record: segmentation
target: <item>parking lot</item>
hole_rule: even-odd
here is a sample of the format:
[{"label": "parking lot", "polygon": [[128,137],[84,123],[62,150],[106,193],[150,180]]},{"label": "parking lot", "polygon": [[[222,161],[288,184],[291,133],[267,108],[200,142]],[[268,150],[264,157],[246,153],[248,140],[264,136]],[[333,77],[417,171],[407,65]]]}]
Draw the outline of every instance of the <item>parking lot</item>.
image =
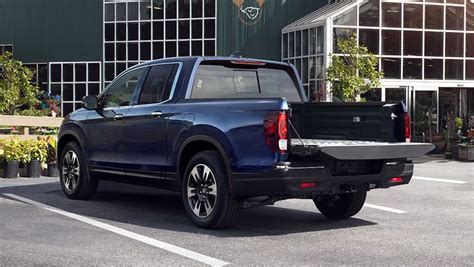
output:
[{"label": "parking lot", "polygon": [[423,157],[416,165],[414,178],[409,185],[369,192],[366,206],[353,218],[342,221],[329,221],[319,213],[310,200],[290,200],[279,202],[272,206],[243,210],[236,226],[225,230],[211,231],[196,228],[186,217],[180,196],[154,189],[104,182],[100,184],[98,193],[91,201],[73,201],[65,198],[56,178],[0,180],[0,265],[141,265],[220,265],[231,264],[239,266],[260,265],[474,265],[474,163],[449,161],[436,157]]}]

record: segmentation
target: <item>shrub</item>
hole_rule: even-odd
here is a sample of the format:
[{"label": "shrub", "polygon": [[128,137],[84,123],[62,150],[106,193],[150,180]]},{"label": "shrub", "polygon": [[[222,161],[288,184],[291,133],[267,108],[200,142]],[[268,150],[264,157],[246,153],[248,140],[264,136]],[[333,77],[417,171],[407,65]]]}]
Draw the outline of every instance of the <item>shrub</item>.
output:
[{"label": "shrub", "polygon": [[22,140],[21,142],[18,138],[11,138],[2,141],[2,147],[3,147],[0,152],[2,159],[8,162],[17,161],[22,161],[24,157]]},{"label": "shrub", "polygon": [[45,140],[47,144],[47,158],[46,160],[48,164],[56,164],[57,162],[56,147],[57,149],[57,142],[56,138],[49,136],[45,139]]},{"label": "shrub", "polygon": [[457,129],[462,129],[463,125],[463,121],[460,117],[456,117],[455,120],[455,125]]},{"label": "shrub", "polygon": [[47,144],[45,140],[40,138],[36,139],[31,139],[23,141],[22,140],[23,154],[22,161],[25,163],[31,162],[33,160],[37,160],[41,162],[45,162],[46,161],[47,151]]},{"label": "shrub", "polygon": [[327,70],[327,81],[330,82],[333,88],[333,95],[339,97],[344,101],[357,101],[360,95],[380,85],[380,79],[383,78],[383,72],[377,70],[377,65],[378,59],[374,54],[370,53],[367,47],[358,43],[357,37],[354,35],[345,39],[337,40],[337,47],[341,56],[337,55],[331,55],[331,63]]},{"label": "shrub", "polygon": [[47,109],[38,109],[28,108],[30,109],[20,110],[15,112],[15,115],[30,116],[48,116],[49,112],[49,110]]},{"label": "shrub", "polygon": [[24,66],[20,61],[13,59],[12,54],[7,52],[0,56],[0,113],[7,115],[12,115],[20,109],[35,107],[39,102],[37,98],[39,90],[37,86],[30,83],[31,80],[34,74],[31,70]]}]

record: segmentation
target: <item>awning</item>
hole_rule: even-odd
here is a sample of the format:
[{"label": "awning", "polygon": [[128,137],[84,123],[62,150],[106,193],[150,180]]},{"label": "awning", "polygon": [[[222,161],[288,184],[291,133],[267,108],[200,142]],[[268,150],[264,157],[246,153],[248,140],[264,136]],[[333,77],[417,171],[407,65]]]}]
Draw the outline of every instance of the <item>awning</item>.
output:
[{"label": "awning", "polygon": [[342,0],[322,7],[317,10],[298,20],[290,24],[282,29],[282,33],[292,32],[295,31],[310,28],[324,24],[325,20],[330,17],[337,15],[343,12],[349,8],[349,6],[354,6],[357,4],[357,0]]}]

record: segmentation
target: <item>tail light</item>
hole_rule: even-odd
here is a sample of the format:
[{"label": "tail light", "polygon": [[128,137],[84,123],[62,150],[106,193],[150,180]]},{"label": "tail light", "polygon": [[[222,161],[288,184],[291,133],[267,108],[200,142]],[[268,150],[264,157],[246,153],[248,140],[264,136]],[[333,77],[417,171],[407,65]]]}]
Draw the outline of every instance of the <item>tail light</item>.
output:
[{"label": "tail light", "polygon": [[288,148],[288,126],[287,122],[288,118],[287,112],[283,111],[276,114],[272,113],[267,116],[264,122],[264,131],[266,144],[274,151],[277,151],[281,153],[285,153]]},{"label": "tail light", "polygon": [[316,188],[317,184],[316,182],[302,182],[304,183],[300,183],[300,187],[301,189]]},{"label": "tail light", "polygon": [[405,125],[405,138],[406,142],[410,142],[411,138],[411,125],[410,118],[408,114],[409,113],[405,113],[404,117]]},{"label": "tail light", "polygon": [[390,183],[402,183],[404,182],[403,177],[394,177],[390,179],[389,182]]}]

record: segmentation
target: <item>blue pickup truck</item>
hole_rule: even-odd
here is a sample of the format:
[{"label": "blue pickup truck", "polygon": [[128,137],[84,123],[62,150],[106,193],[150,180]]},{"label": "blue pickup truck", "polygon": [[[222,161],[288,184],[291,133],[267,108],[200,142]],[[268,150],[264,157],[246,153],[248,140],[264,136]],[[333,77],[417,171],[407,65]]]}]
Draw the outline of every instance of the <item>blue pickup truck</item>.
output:
[{"label": "blue pickup truck", "polygon": [[57,151],[61,185],[66,196],[72,199],[90,199],[96,191],[99,180],[111,180],[157,187],[181,192],[186,212],[193,223],[202,228],[221,228],[233,223],[240,209],[272,204],[277,201],[292,198],[311,199],[322,214],[331,219],[343,219],[354,215],[362,208],[368,191],[377,188],[385,188],[409,183],[413,173],[413,157],[423,155],[432,149],[433,145],[410,143],[410,122],[403,103],[309,103],[294,66],[280,62],[228,57],[188,57],[158,60],[137,65],[123,72],[99,96],[86,96],[83,100],[83,107],[67,116],[60,129]]}]

